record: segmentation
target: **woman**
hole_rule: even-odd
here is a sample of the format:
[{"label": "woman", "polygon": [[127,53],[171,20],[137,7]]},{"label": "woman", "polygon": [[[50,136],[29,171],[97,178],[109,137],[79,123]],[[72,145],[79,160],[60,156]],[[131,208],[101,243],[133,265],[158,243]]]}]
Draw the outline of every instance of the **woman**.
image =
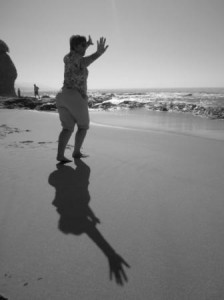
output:
[{"label": "woman", "polygon": [[65,67],[64,74],[64,82],[62,90],[56,97],[56,102],[62,126],[62,130],[59,135],[58,146],[57,160],[62,163],[70,162],[71,160],[67,159],[64,154],[66,146],[74,130],[75,123],[78,128],[75,137],[75,141],[73,154],[73,158],[79,158],[84,157],[80,150],[86,135],[89,125],[88,99],[87,92],[87,83],[88,71],[87,67],[104,53],[108,47],[106,45],[106,39],[102,37],[97,41],[97,51],[89,56],[84,56],[87,48],[93,44],[90,35],[88,40],[88,42],[84,36],[75,35],[70,38],[70,51],[64,58]]}]

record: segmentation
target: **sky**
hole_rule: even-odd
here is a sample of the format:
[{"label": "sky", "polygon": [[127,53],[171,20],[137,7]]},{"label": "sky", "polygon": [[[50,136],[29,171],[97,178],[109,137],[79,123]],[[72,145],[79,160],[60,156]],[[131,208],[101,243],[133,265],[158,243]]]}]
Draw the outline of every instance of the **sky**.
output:
[{"label": "sky", "polygon": [[224,87],[224,0],[43,0],[0,0],[0,38],[6,42],[10,49],[10,55],[18,71],[18,76],[16,82],[16,87],[31,86],[35,83],[42,89],[48,88],[57,89],[62,88],[64,67],[63,58],[69,51],[69,39],[72,34],[91,35],[94,45],[88,48],[87,55],[96,51],[97,40],[102,36],[106,38],[109,47],[105,53],[89,67],[88,89],[135,88],[215,87]]}]

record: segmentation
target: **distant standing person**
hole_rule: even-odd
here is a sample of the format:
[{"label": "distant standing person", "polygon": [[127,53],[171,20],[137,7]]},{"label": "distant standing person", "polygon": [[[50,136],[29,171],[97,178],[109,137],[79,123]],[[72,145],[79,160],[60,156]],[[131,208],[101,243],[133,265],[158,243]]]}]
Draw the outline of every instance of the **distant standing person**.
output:
[{"label": "distant standing person", "polygon": [[78,126],[75,138],[74,149],[73,154],[73,158],[79,158],[84,157],[80,150],[86,135],[89,125],[88,99],[87,92],[87,83],[88,71],[87,67],[104,53],[108,47],[106,44],[106,39],[102,37],[97,41],[97,51],[89,56],[84,56],[87,48],[91,45],[93,45],[90,35],[87,42],[86,37],[78,35],[73,35],[70,39],[70,51],[64,58],[65,69],[64,70],[64,83],[62,89],[56,97],[56,102],[62,127],[62,131],[59,133],[57,160],[60,162],[64,163],[72,161],[64,157],[66,146],[74,130],[75,123]]},{"label": "distant standing person", "polygon": [[19,99],[21,97],[21,93],[20,88],[18,88],[17,92],[18,94]]},{"label": "distant standing person", "polygon": [[34,94],[35,98],[38,97],[39,99],[39,88],[40,87],[36,86],[36,84],[34,84]]}]

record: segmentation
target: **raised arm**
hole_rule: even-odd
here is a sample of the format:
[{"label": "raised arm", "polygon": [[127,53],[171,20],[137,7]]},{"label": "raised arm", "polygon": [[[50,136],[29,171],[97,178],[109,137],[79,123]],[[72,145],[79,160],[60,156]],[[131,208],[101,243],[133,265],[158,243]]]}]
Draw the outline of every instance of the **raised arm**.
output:
[{"label": "raised arm", "polygon": [[[94,53],[92,55],[83,57],[84,64],[88,67],[89,65],[97,59],[107,50],[108,46],[107,44],[106,46],[106,38],[101,37],[97,42],[97,51]],[[88,46],[93,44],[90,35],[88,40],[87,45]]]}]

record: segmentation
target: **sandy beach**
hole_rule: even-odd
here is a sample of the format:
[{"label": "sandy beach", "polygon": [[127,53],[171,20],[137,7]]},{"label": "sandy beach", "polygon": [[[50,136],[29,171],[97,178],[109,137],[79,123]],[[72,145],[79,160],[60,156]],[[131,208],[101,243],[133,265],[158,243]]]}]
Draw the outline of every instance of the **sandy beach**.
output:
[{"label": "sandy beach", "polygon": [[[139,118],[125,114],[98,112],[91,112],[91,126],[84,144],[83,151],[90,156],[65,165],[57,165],[56,159],[57,141],[60,125],[57,113],[2,109],[0,113],[0,172],[1,176],[0,185],[0,295],[10,300],[69,300],[73,299],[84,300],[124,299],[159,300],[219,300],[224,298],[224,240],[223,236],[224,220],[224,154],[223,121],[214,121],[200,118],[181,121],[179,116],[172,119],[170,113],[161,124],[161,114],[151,112],[151,125],[145,125],[145,117]],[[71,138],[66,155],[71,158],[73,142]],[[93,222],[93,218],[101,220],[99,225]]]}]

